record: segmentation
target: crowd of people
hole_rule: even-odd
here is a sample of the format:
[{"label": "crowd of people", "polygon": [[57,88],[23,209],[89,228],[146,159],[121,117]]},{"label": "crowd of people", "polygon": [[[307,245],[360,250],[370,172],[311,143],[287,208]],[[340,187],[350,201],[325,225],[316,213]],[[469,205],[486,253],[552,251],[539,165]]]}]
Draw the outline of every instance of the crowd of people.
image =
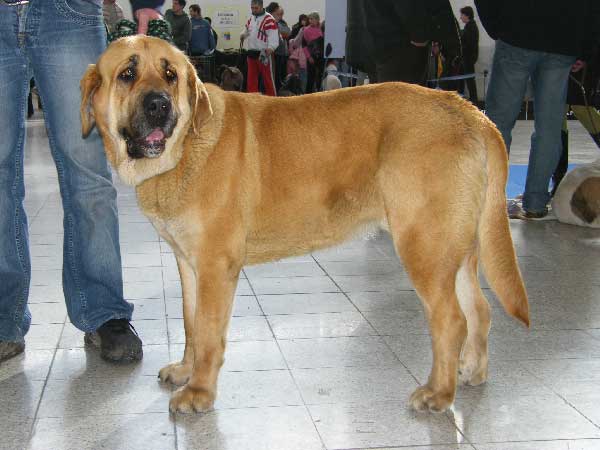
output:
[{"label": "crowd of people", "polygon": [[[165,0],[130,0],[133,17],[137,23],[137,31],[141,34],[147,34],[149,20],[162,19],[168,22],[173,43],[180,49],[191,56],[202,56],[211,54],[216,48],[218,40],[218,34],[212,27],[212,21],[210,17],[203,17],[199,4],[191,4],[188,9],[189,15],[184,11],[187,4],[186,0],[172,0],[172,7],[166,10],[164,15],[160,12],[164,6]],[[122,7],[114,0],[103,0],[103,16],[107,28],[110,33],[124,17]]]}]

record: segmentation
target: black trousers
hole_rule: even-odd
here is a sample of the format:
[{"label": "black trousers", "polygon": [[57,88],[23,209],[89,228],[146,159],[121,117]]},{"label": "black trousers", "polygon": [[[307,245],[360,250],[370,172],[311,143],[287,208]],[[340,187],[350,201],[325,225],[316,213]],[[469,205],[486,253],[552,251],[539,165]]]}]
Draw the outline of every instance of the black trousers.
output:
[{"label": "black trousers", "polygon": [[[470,78],[466,80],[460,80],[460,84],[459,93],[464,94],[466,84],[469,94],[469,98],[471,102],[476,104],[478,100],[477,87],[475,78]],[[475,73],[474,63],[463,63],[463,67],[462,74],[470,74]]]},{"label": "black trousers", "polygon": [[287,66],[288,56],[284,55],[275,55],[275,65],[274,69],[275,75],[275,82],[276,88],[278,91],[281,87],[287,75]]},{"label": "black trousers", "polygon": [[306,92],[307,94],[320,91],[321,89],[321,85],[322,77],[324,69],[323,65],[324,61],[321,59],[317,59],[319,60],[315,60],[314,65],[307,61],[307,83]]}]

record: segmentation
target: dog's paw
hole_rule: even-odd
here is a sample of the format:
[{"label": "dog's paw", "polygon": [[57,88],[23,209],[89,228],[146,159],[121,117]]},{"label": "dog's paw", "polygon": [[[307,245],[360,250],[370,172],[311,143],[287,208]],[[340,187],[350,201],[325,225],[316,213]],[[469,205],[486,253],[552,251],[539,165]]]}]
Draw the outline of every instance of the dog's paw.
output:
[{"label": "dog's paw", "polygon": [[487,364],[482,366],[479,361],[467,360],[466,359],[460,361],[458,373],[458,380],[459,384],[464,385],[477,386],[486,382],[488,373]]},{"label": "dog's paw", "polygon": [[186,384],[190,377],[192,372],[192,365],[185,365],[181,362],[177,362],[169,364],[161,369],[158,376],[162,382],[169,382],[177,386],[182,386]]},{"label": "dog's paw", "polygon": [[200,389],[193,389],[186,385],[176,390],[173,394],[170,400],[169,408],[172,413],[178,412],[182,413],[205,412],[211,410],[213,406],[215,398],[215,393]]},{"label": "dog's paw", "polygon": [[453,404],[453,393],[441,392],[436,392],[426,386],[423,386],[416,389],[411,396],[409,402],[411,407],[416,410],[422,412],[428,412],[441,413],[446,411]]}]

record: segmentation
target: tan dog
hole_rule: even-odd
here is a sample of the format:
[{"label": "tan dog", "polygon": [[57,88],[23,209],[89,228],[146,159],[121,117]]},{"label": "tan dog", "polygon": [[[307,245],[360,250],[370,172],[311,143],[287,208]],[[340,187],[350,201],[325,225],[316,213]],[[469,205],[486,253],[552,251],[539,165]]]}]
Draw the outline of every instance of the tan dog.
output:
[{"label": "tan dog", "polygon": [[[114,42],[82,79],[82,123],[84,136],[96,125],[104,141],[108,158],[123,180],[135,186],[141,208],[174,251],[181,276],[186,340],[184,359],[160,370],[160,379],[182,386],[171,396],[171,411],[202,411],[212,407],[225,348],[225,340],[239,273],[243,266],[301,254],[341,242],[369,224],[387,222],[397,250],[424,305],[432,337],[434,362],[428,383],[414,391],[409,403],[418,410],[444,411],[453,403],[458,380],[473,385],[486,381],[488,361],[489,306],[478,285],[478,261],[480,257],[489,282],[508,313],[528,324],[528,302],[511,240],[504,192],[507,175],[507,154],[501,137],[491,122],[473,106],[452,94],[399,83],[382,84],[299,97],[277,98],[228,92],[202,84],[184,55],[162,40],[137,35]],[[290,129],[284,132],[277,124],[284,118]]]}]

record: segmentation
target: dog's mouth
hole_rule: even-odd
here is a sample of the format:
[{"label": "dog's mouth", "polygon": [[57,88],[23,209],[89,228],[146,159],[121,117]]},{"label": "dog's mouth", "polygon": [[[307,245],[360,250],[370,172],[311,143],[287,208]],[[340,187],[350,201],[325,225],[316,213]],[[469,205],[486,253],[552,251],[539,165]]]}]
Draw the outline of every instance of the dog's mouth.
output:
[{"label": "dog's mouth", "polygon": [[125,128],[120,131],[126,143],[128,156],[133,159],[148,158],[157,158],[164,152],[166,143],[167,136],[164,130],[160,127],[156,127],[150,131],[147,135],[139,137],[135,137]]}]

